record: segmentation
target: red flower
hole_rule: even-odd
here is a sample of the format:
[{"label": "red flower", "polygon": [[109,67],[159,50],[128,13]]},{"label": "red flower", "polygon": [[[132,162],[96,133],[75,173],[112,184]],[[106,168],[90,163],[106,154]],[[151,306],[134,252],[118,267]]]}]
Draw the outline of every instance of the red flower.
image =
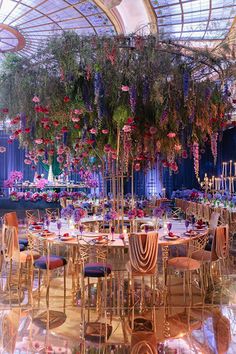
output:
[{"label": "red flower", "polygon": [[92,145],[95,141],[92,139],[87,139],[86,142],[88,145]]},{"label": "red flower", "polygon": [[57,127],[59,125],[59,121],[57,120],[55,120],[52,122],[55,127]]},{"label": "red flower", "polygon": [[27,133],[30,133],[31,129],[29,128],[25,128],[24,132],[25,130],[25,133],[29,134]]},{"label": "red flower", "polygon": [[50,149],[48,152],[48,155],[53,156],[54,154],[54,149]]},{"label": "red flower", "polygon": [[44,125],[44,129],[46,130],[50,130],[50,126],[48,125]]},{"label": "red flower", "polygon": [[80,125],[78,124],[74,124],[74,128],[77,129],[81,128],[80,127]]},{"label": "red flower", "polygon": [[9,112],[8,108],[4,108],[3,107],[2,112],[6,114],[7,113]]},{"label": "red flower", "polygon": [[66,103],[70,102],[70,98],[67,96],[64,97],[64,102]]},{"label": "red flower", "polygon": [[132,117],[128,117],[126,123],[127,124],[132,124],[134,122],[134,118]]},{"label": "red flower", "polygon": [[68,132],[68,129],[65,125],[63,128],[62,126],[61,132],[64,133]]}]

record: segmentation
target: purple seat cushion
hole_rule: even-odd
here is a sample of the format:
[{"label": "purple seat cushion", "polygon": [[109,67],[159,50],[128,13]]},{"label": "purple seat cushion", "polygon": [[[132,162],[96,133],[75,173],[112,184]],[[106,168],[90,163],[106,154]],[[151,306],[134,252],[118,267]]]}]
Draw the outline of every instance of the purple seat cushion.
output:
[{"label": "purple seat cushion", "polygon": [[26,248],[23,244],[19,244],[20,252],[24,251]]},{"label": "purple seat cushion", "polygon": [[[52,255],[52,256],[49,257],[49,269],[52,270],[66,265],[67,263],[66,259],[62,257]],[[34,263],[34,267],[37,268],[47,270],[48,258],[47,256],[41,256],[41,257],[37,259]]]},{"label": "purple seat cushion", "polygon": [[26,248],[28,245],[28,240],[26,239],[19,239],[19,244],[21,244],[25,246]]},{"label": "purple seat cushion", "polygon": [[112,269],[111,265],[102,263],[87,263],[84,268],[84,276],[87,277],[103,277],[106,275],[112,274],[111,273]]}]

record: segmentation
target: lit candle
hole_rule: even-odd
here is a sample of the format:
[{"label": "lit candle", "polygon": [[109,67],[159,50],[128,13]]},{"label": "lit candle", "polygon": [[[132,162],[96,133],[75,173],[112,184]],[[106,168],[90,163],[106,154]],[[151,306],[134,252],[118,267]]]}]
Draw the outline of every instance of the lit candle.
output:
[{"label": "lit candle", "polygon": [[230,178],[232,175],[232,160],[230,160]]},{"label": "lit candle", "polygon": [[236,176],[236,162],[234,162],[234,176]]}]

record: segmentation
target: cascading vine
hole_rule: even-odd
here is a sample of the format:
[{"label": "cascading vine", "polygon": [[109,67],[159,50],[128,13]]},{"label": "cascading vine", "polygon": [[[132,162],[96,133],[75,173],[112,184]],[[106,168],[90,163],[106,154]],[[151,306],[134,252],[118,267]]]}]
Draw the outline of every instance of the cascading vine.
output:
[{"label": "cascading vine", "polygon": [[195,141],[193,144],[192,149],[194,161],[194,168],[195,174],[198,179],[199,175],[199,146],[198,142]]},{"label": "cascading vine", "polygon": [[212,133],[210,138],[211,142],[211,150],[214,160],[214,165],[216,165],[217,159],[217,147],[218,137],[218,133],[216,132],[217,133]]}]

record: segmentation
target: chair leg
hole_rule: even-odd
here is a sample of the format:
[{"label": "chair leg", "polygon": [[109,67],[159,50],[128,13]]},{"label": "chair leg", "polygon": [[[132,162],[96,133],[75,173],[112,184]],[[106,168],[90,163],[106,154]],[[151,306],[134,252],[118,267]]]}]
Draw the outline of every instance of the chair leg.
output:
[{"label": "chair leg", "polygon": [[38,269],[38,307],[40,306],[41,292],[41,271],[42,270]]},{"label": "chair leg", "polygon": [[183,287],[184,301],[185,306],[186,304],[186,273],[184,270],[183,275]]},{"label": "chair leg", "polygon": [[64,266],[64,275],[63,273],[64,277],[64,303],[63,304],[64,312],[65,314],[66,304],[66,266]]}]

